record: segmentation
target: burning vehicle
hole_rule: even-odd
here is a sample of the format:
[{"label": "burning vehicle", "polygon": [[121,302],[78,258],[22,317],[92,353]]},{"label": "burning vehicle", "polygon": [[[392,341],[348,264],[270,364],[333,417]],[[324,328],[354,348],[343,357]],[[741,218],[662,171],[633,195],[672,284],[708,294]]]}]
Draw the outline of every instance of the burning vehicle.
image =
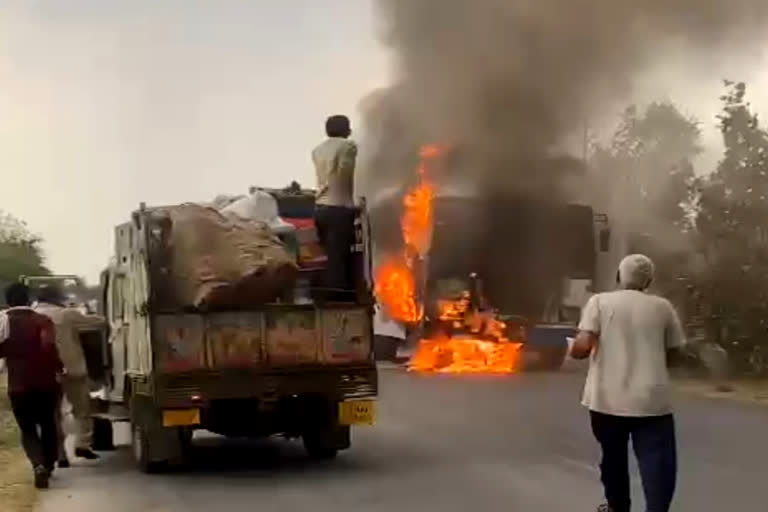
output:
[{"label": "burning vehicle", "polygon": [[416,347],[408,365],[415,371],[453,373],[511,373],[526,369],[557,369],[563,364],[567,349],[567,336],[573,335],[581,306],[593,288],[598,251],[607,251],[609,240],[607,220],[588,205],[547,203],[518,195],[510,196],[501,191],[484,192],[466,181],[435,179],[446,176],[442,168],[445,149],[430,145],[421,150],[416,182],[407,187],[384,190],[368,203],[377,240],[374,276],[377,300],[390,316],[409,327]]}]

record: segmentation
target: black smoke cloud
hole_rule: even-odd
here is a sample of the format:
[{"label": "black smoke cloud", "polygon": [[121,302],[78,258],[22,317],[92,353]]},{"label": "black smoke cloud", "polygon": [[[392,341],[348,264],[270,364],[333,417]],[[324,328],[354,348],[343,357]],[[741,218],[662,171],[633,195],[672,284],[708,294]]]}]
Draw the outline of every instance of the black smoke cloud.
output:
[{"label": "black smoke cloud", "polygon": [[577,139],[586,119],[595,117],[616,99],[631,92],[633,76],[664,58],[665,46],[682,44],[697,54],[740,48],[743,43],[751,43],[761,36],[768,16],[768,2],[761,0],[378,0],[375,7],[385,43],[394,54],[397,77],[393,86],[373,93],[364,103],[367,158],[365,182],[370,193],[384,183],[402,181],[412,170],[417,145],[434,140],[456,145],[464,156],[454,172],[467,173],[531,194],[549,197],[563,191],[566,171],[579,168],[574,162],[551,158],[562,152],[570,139]]},{"label": "black smoke cloud", "polygon": [[[461,175],[480,187],[483,207],[469,223],[461,212],[442,233],[467,254],[465,267],[451,272],[477,270],[485,274],[486,281],[498,285],[493,302],[507,311],[538,315],[556,294],[562,276],[573,274],[573,253],[580,250],[562,242],[573,229],[557,232],[548,213],[572,200],[580,188],[599,187],[581,180],[583,166],[568,144],[584,129],[584,123],[614,109],[618,100],[632,93],[633,79],[665,57],[665,50],[674,47],[714,61],[760,43],[768,13],[767,0],[378,0],[376,4],[384,42],[393,52],[396,76],[392,86],[372,93],[362,104],[365,122],[363,192],[374,201],[381,188],[405,184],[414,178],[419,145],[438,141],[455,148],[446,162],[447,172]],[[374,213],[374,228],[380,240],[397,233],[396,215]],[[433,245],[432,267],[447,267],[459,263],[456,250],[435,251]],[[586,244],[584,254],[588,257],[593,248]],[[438,183],[448,176],[431,176]]]}]

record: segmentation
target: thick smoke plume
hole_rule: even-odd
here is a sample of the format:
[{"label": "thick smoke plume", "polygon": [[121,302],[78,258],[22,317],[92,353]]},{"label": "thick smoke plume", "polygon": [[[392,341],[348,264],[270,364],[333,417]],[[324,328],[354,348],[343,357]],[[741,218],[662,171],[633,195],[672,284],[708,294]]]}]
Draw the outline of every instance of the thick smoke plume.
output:
[{"label": "thick smoke plume", "polygon": [[[414,177],[419,145],[437,142],[453,147],[445,175],[431,177],[435,182],[447,181],[451,174],[479,186],[485,210],[471,221],[460,217],[449,222],[455,248],[432,256],[432,267],[456,265],[459,249],[475,254],[465,257],[498,288],[494,300],[508,310],[537,314],[552,301],[561,277],[574,274],[573,246],[564,243],[568,230],[553,234],[547,216],[554,206],[584,199],[583,190],[601,186],[585,183],[579,143],[587,121],[616,110],[616,102],[632,93],[633,79],[665,57],[665,49],[683,47],[693,55],[714,61],[732,51],[744,51],[743,43],[755,43],[762,39],[764,23],[768,18],[767,0],[377,0],[377,11],[384,37],[395,57],[396,79],[391,87],[372,93],[363,104],[366,138],[362,143],[367,155],[361,184],[373,207],[378,192],[386,187],[406,183]],[[391,227],[378,230],[377,239],[385,238],[398,227],[390,222]],[[589,252],[593,250],[587,243],[583,268],[589,268]],[[524,297],[529,303],[510,303]],[[381,214],[385,221],[397,217]]]},{"label": "thick smoke plume", "polygon": [[547,197],[568,187],[563,172],[572,166],[566,161],[549,159],[555,154],[562,153],[573,140],[578,141],[586,120],[596,118],[613,101],[631,92],[633,76],[663,57],[667,45],[685,45],[698,54],[706,54],[761,37],[768,14],[768,2],[761,0],[377,0],[377,11],[386,43],[394,52],[398,77],[393,87],[372,94],[365,103],[368,154],[366,183],[375,188],[379,180],[402,179],[414,157],[414,145],[435,140],[459,146],[464,157],[455,171],[492,179],[495,188],[502,184]]}]

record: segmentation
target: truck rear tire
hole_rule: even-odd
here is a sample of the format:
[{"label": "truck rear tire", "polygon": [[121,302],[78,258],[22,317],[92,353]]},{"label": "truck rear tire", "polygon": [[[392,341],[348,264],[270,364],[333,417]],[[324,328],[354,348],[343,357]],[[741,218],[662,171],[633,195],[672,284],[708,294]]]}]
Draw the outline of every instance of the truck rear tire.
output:
[{"label": "truck rear tire", "polygon": [[310,458],[317,460],[327,460],[335,458],[340,450],[347,450],[351,445],[350,426],[340,425],[335,422],[333,424],[322,427],[316,427],[315,429],[305,432],[302,437],[305,449]]},{"label": "truck rear tire", "polygon": [[338,449],[336,445],[336,437],[332,431],[316,431],[303,434],[302,438],[304,447],[309,457],[314,460],[330,460],[335,458],[338,453]]},{"label": "truck rear tire", "polygon": [[151,437],[141,425],[132,424],[132,452],[136,463],[140,471],[147,473],[156,473],[160,471],[162,464],[158,462],[152,461],[151,456],[152,444]]},{"label": "truck rear tire", "polygon": [[94,418],[93,423],[93,449],[96,451],[111,451],[115,450],[113,435],[113,426],[110,420],[102,418]]},{"label": "truck rear tire", "polygon": [[132,436],[132,451],[135,462],[140,471],[147,473],[156,473],[168,471],[172,463],[179,464],[181,457],[181,435],[177,429],[166,429],[150,423],[143,423],[139,421],[134,421],[131,426]]}]

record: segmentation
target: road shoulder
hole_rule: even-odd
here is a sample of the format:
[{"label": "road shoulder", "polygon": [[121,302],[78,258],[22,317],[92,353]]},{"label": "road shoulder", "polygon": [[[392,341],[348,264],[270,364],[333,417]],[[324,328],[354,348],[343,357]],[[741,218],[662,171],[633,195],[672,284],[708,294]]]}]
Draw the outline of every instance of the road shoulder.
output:
[{"label": "road shoulder", "polygon": [[675,387],[681,392],[695,395],[712,399],[735,401],[737,402],[768,406],[768,380],[758,380],[738,379],[730,380],[722,384],[718,384],[706,379],[686,378],[674,378]]},{"label": "road shoulder", "polygon": [[0,500],[3,512],[31,512],[36,502],[36,491],[32,484],[29,465],[19,445],[19,437],[7,397],[5,378],[4,376],[0,378]]}]

